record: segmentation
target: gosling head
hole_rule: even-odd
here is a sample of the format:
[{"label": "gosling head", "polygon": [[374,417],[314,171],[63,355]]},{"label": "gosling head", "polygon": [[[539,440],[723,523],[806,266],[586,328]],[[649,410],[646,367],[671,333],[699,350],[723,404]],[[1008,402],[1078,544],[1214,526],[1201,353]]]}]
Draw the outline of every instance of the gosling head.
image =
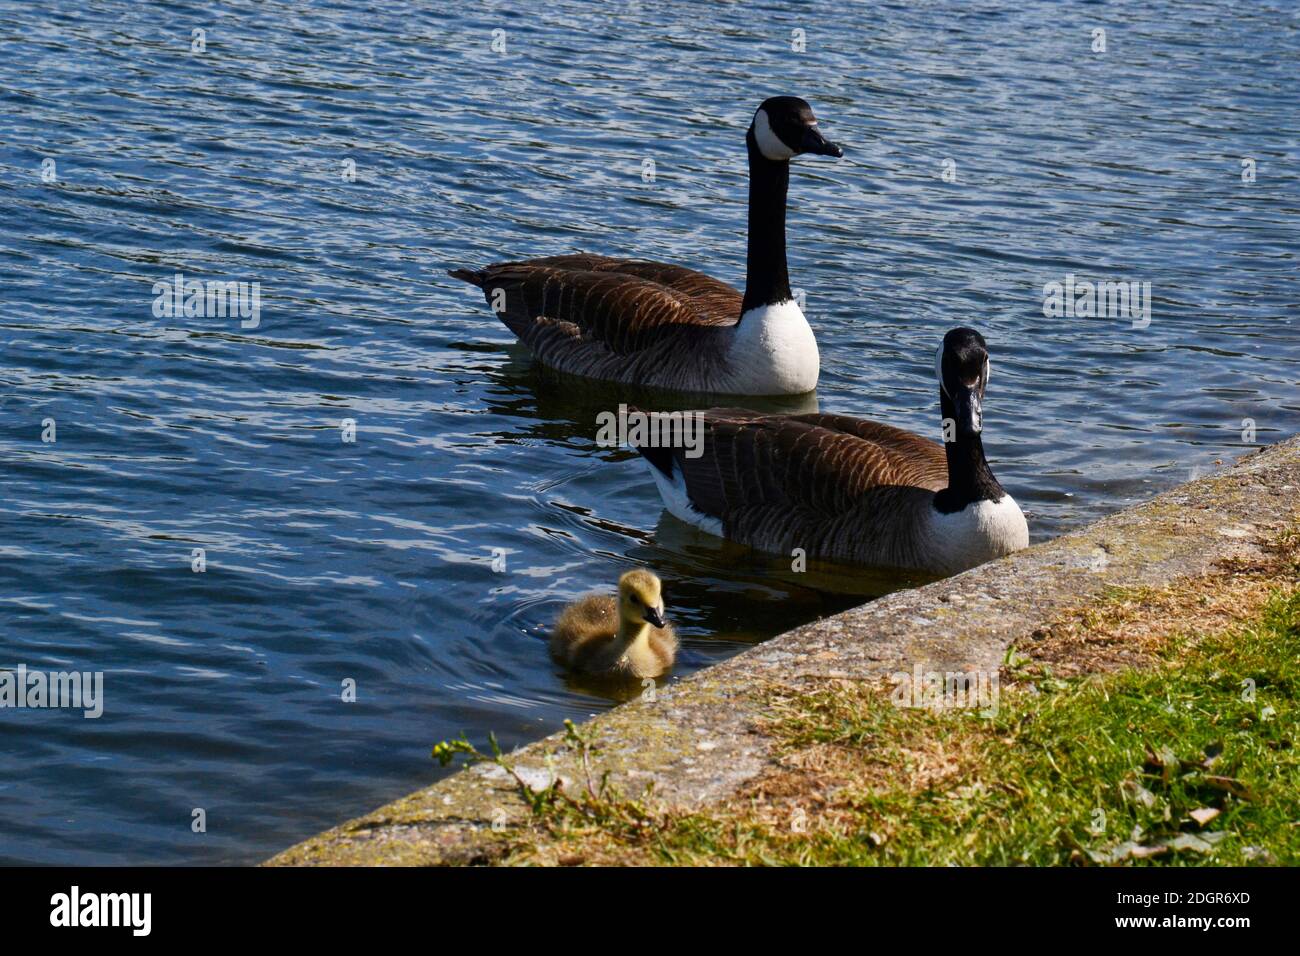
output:
[{"label": "gosling head", "polygon": [[665,627],[665,623],[660,578],[645,569],[635,569],[622,574],[619,583],[619,608],[620,618],[625,622],[638,628],[644,623],[659,628]]},{"label": "gosling head", "polygon": [[819,129],[817,120],[809,104],[799,97],[777,96],[765,100],[756,111],[749,132],[753,144],[766,159],[774,161],[786,161],[804,152],[840,158],[844,153],[840,146],[825,139]]},{"label": "gosling head", "polygon": [[954,419],[958,438],[978,436],[982,429],[982,403],[990,373],[990,366],[987,345],[982,335],[973,329],[961,327],[948,331],[936,355],[936,372],[941,390],[941,403],[944,417]]}]

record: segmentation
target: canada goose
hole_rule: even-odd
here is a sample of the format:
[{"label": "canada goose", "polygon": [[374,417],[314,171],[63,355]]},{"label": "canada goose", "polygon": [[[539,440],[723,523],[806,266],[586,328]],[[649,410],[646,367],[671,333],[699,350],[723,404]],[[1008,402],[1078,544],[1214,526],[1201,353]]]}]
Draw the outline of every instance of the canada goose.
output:
[{"label": "canada goose", "polygon": [[703,453],[689,459],[681,449],[640,447],[670,513],[704,530],[760,549],[788,554],[800,547],[809,556],[950,575],[1028,546],[1028,528],[1021,510],[993,476],[982,448],[982,402],[990,370],[985,340],[973,329],[957,328],[946,334],[936,358],[945,441],[944,446],[909,432],[863,419],[830,414],[762,415],[738,409],[715,409],[704,413]]},{"label": "canada goose", "polygon": [[765,100],[756,111],[746,135],[750,173],[746,283],[743,296],[726,283],[687,268],[655,262],[582,254],[492,264],[480,270],[454,269],[448,274],[481,288],[489,305],[541,363],[572,375],[677,390],[749,395],[803,394],[817,386],[820,361],[813,332],[792,296],[786,268],[785,221],[790,158],[805,153],[842,157],[843,150],[823,137],[807,101],[782,95]]},{"label": "canada goose", "polygon": [[555,623],[550,642],[550,654],[560,664],[583,673],[622,677],[651,678],[660,676],[672,668],[677,648],[677,640],[672,626],[665,621],[660,579],[648,570],[634,569],[623,574],[619,582],[618,598],[600,594],[587,595],[566,607]]}]

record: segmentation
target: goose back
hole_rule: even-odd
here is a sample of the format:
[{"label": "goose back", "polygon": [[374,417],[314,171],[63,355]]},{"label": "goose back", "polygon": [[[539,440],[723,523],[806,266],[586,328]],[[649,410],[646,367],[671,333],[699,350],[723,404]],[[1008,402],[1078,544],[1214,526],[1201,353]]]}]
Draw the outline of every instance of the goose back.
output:
[{"label": "goose back", "polygon": [[543,364],[573,375],[685,390],[708,390],[728,379],[727,354],[731,332],[740,317],[741,294],[726,284],[693,270],[661,263],[586,255],[569,255],[491,265],[475,272],[459,270],[450,273],[482,288],[487,303]]},{"label": "goose back", "polygon": [[703,455],[692,460],[679,449],[638,448],[654,467],[666,501],[679,518],[761,550],[784,553],[800,547],[810,556],[901,568],[923,568],[935,563],[931,531],[934,494],[948,485],[944,447],[905,430],[853,417],[827,414],[763,415],[739,409],[713,409],[704,414]]},{"label": "goose back", "polygon": [[588,595],[566,607],[554,625],[549,642],[550,653],[557,662],[570,667],[576,667],[580,659],[596,660],[616,659],[623,650],[617,638],[618,618],[616,598],[606,595]]},{"label": "goose back", "polygon": [[742,298],[741,293],[728,284],[701,272],[676,265],[645,260],[630,259],[589,254],[572,254],[528,260],[515,264],[564,272],[592,272],[619,275],[652,283],[669,289],[693,303],[698,311],[695,321],[707,325],[732,325],[740,318]]}]

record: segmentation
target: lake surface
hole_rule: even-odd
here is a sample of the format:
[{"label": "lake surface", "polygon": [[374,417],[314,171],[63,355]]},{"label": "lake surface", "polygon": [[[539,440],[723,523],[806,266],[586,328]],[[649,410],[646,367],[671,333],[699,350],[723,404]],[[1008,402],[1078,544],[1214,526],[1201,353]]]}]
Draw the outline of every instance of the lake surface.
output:
[{"label": "lake surface", "polygon": [[[968,323],[984,331],[993,354],[985,440],[995,470],[1042,540],[1148,497],[1300,427],[1297,248],[1300,25],[1291,3],[997,4],[509,4],[219,3],[21,3],[0,1],[0,668],[103,671],[104,715],[93,721],[72,710],[0,710],[0,861],[97,864],[250,862],[438,778],[429,746],[462,731],[516,745],[613,705],[601,692],[566,681],[547,660],[543,631],[562,603],[641,563],[658,569],[685,644],[676,677],[904,582],[848,573],[789,575],[787,562],[724,546],[664,517],[650,476],[632,453],[595,446],[595,416],[622,398],[539,373],[472,289],[444,275],[447,267],[582,250],[681,262],[738,284],[744,266],[745,128],[760,99],[783,92],[807,97],[846,158],[795,161],[789,225],[792,284],[803,289],[824,359],[816,405],[939,435],[933,352],[947,328]],[[153,285],[174,277],[260,283],[260,319],[155,317]],[[1151,320],[1044,316],[1044,284],[1067,278],[1151,283]]]}]

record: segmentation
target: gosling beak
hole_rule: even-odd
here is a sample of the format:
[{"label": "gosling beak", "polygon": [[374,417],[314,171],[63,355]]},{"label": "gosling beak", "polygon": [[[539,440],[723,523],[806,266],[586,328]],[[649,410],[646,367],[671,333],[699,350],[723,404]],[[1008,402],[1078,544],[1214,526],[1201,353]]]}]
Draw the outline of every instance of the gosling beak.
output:
[{"label": "gosling beak", "polygon": [[662,613],[659,609],[647,607],[644,613],[644,618],[646,622],[658,628],[664,628],[665,622]]},{"label": "gosling beak", "polygon": [[836,158],[843,157],[843,150],[840,146],[825,139],[816,125],[810,125],[805,128],[800,147],[800,152],[831,156]]},{"label": "gosling beak", "polygon": [[963,384],[956,389],[953,399],[956,412],[956,425],[958,434],[967,437],[980,434],[982,427],[982,404],[976,386],[967,386]]}]

